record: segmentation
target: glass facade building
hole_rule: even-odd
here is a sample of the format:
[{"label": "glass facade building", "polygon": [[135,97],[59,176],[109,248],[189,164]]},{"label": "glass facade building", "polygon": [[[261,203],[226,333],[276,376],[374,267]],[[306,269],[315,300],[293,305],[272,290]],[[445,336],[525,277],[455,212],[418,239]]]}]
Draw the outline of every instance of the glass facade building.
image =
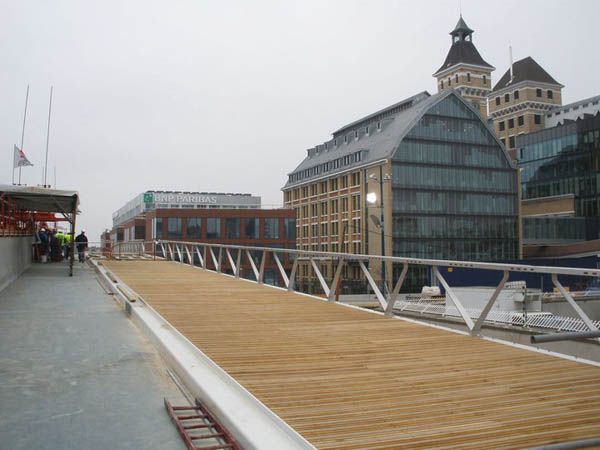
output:
[{"label": "glass facade building", "polygon": [[576,121],[565,121],[564,124],[519,137],[517,143],[519,165],[521,169],[521,190],[523,199],[533,199],[574,193],[574,217],[529,217],[524,219],[523,239],[525,243],[533,243],[537,241],[576,241],[600,239],[600,115],[585,117]]},{"label": "glass facade building", "polygon": [[518,258],[518,202],[516,172],[499,143],[476,112],[456,96],[447,96],[427,110],[402,140],[392,158],[393,251],[395,256],[490,261]]}]

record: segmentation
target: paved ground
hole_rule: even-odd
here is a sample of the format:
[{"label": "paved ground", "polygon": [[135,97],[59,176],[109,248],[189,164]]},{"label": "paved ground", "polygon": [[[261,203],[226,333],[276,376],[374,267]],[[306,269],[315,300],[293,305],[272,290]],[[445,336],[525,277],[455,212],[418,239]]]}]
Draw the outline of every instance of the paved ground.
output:
[{"label": "paved ground", "polygon": [[96,281],[93,270],[78,264],[74,278],[67,277],[67,267],[62,264],[36,264],[0,294],[0,449],[54,449],[58,450],[81,449],[185,449],[163,406],[163,396],[181,401],[181,396],[155,351]]}]

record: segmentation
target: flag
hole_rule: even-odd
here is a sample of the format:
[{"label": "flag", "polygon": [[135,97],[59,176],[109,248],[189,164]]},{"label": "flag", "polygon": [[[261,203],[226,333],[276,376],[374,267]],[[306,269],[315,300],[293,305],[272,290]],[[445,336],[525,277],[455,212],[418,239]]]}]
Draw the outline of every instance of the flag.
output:
[{"label": "flag", "polygon": [[14,153],[13,168],[21,167],[26,166],[33,166],[33,165],[28,159],[22,150],[23,149],[19,149],[15,144],[14,149]]}]

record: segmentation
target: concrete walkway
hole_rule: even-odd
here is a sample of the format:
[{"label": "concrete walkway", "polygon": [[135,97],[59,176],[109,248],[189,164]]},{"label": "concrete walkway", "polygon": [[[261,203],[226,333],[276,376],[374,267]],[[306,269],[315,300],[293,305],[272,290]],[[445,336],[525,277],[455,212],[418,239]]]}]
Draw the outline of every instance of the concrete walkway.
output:
[{"label": "concrete walkway", "polygon": [[96,281],[93,270],[79,264],[73,278],[67,277],[67,267],[63,264],[36,264],[0,294],[0,449],[132,449],[136,448],[180,450],[186,448],[170,421],[162,403],[165,396],[180,404],[182,397],[155,351]]}]

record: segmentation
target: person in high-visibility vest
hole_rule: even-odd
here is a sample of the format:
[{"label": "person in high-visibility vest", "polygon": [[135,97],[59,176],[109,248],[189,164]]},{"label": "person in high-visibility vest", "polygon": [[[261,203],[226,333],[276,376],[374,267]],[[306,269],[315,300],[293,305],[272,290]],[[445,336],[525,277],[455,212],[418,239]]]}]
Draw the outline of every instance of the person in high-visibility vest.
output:
[{"label": "person in high-visibility vest", "polygon": [[72,237],[70,233],[68,233],[64,235],[64,251],[65,259],[69,259],[71,248],[72,241]]}]

